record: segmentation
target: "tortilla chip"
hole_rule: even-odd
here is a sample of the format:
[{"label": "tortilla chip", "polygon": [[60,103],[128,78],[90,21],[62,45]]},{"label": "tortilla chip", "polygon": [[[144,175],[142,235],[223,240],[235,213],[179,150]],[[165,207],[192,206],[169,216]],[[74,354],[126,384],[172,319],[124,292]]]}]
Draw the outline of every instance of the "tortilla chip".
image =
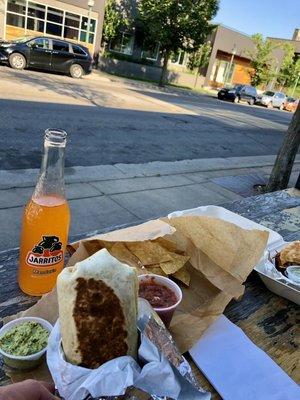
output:
[{"label": "tortilla chip", "polygon": [[157,243],[167,250],[171,252],[175,252],[177,251],[175,243],[162,237],[160,237],[152,241]]},{"label": "tortilla chip", "polygon": [[145,241],[143,242],[126,242],[126,246],[141,262],[145,266],[159,264],[162,262],[172,261],[172,258],[168,251],[166,250],[157,243],[150,241]]},{"label": "tortilla chip", "polygon": [[109,250],[110,254],[116,258],[121,262],[127,264],[132,267],[134,267],[138,269],[142,267],[137,257],[132,254],[125,245],[124,243],[120,242],[116,242]]},{"label": "tortilla chip", "polygon": [[166,275],[162,269],[161,270],[160,264],[154,264],[156,265],[147,266],[147,268],[146,268],[148,272],[149,273],[167,277],[167,273]]},{"label": "tortilla chip", "polygon": [[179,255],[175,253],[173,253],[171,254],[172,258],[172,261],[164,262],[163,262],[159,264],[164,273],[168,275],[173,274],[181,269],[186,263],[189,259],[191,257]]},{"label": "tortilla chip", "polygon": [[185,265],[178,271],[173,274],[172,273],[172,278],[173,277],[178,280],[182,282],[186,285],[189,286],[190,282],[190,274],[186,265]]}]

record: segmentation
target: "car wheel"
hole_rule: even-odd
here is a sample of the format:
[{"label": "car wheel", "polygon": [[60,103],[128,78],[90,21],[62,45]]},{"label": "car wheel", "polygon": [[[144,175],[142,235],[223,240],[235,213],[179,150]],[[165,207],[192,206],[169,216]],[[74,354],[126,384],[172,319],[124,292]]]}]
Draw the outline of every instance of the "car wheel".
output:
[{"label": "car wheel", "polygon": [[9,65],[14,69],[21,70],[25,68],[26,66],[26,60],[24,56],[22,54],[18,53],[14,53],[9,56]]},{"label": "car wheel", "polygon": [[284,105],[282,103],[279,108],[281,111],[284,109]]},{"label": "car wheel", "polygon": [[267,106],[267,108],[272,109],[273,107],[273,103],[271,102],[269,102]]},{"label": "car wheel", "polygon": [[254,99],[250,99],[248,103],[249,105],[253,106],[254,104]]},{"label": "car wheel", "polygon": [[239,96],[236,96],[233,101],[235,103],[239,103],[240,101],[240,100]]},{"label": "car wheel", "polygon": [[83,68],[78,64],[73,64],[70,68],[70,74],[72,78],[74,78],[78,79],[82,77],[84,73]]}]

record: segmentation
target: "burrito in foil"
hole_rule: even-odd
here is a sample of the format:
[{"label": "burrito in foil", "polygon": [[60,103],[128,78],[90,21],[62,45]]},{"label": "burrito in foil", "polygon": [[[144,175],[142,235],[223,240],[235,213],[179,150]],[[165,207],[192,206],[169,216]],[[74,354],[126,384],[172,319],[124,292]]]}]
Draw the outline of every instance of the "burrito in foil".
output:
[{"label": "burrito in foil", "polygon": [[137,313],[138,281],[135,269],[121,263],[105,249],[103,249],[71,267],[65,268],[59,275],[57,281],[57,289],[59,309],[59,318],[63,348],[67,361],[74,364],[93,369],[114,358],[126,355],[136,358],[138,337],[137,330]]}]

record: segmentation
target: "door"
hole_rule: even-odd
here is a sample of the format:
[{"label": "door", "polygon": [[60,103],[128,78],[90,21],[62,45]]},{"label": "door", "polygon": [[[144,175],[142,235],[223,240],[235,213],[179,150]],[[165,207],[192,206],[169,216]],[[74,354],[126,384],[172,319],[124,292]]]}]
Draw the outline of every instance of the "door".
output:
[{"label": "door", "polygon": [[49,69],[51,64],[51,53],[49,40],[46,38],[37,38],[27,43],[27,45],[29,48],[29,57],[28,64],[33,67],[40,68]]},{"label": "door", "polygon": [[248,101],[251,97],[249,89],[249,87],[245,86],[241,91],[241,96],[242,100]]},{"label": "door", "polygon": [[66,42],[58,40],[52,40],[52,51],[51,68],[56,71],[65,72],[69,72],[70,64],[71,66],[71,61],[73,58],[73,54],[71,51],[71,46]]},{"label": "door", "polygon": [[280,93],[275,93],[273,104],[274,107],[280,107],[282,103],[282,98]]}]

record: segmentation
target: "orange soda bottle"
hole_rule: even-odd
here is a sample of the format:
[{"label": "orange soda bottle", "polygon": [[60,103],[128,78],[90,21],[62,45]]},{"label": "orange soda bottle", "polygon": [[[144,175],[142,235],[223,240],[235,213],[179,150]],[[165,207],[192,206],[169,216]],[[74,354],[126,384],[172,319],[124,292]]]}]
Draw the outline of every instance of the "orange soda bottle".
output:
[{"label": "orange soda bottle", "polygon": [[32,198],[26,206],[24,211],[20,243],[20,253],[18,277],[19,285],[22,291],[30,295],[39,296],[52,290],[56,283],[57,276],[64,266],[64,256],[67,243],[70,219],[70,213],[68,204],[65,195],[64,172],[64,158],[67,134],[63,131],[46,129],[45,133],[44,142],[44,152],[39,177]]}]

